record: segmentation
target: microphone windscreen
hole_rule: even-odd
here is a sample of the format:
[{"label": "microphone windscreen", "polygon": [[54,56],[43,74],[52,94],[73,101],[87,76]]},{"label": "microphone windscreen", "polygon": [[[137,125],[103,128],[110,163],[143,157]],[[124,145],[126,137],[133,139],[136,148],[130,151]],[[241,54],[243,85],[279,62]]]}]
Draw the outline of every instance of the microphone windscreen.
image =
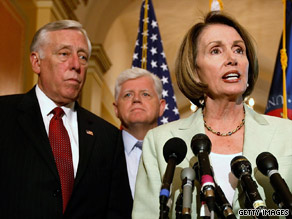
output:
[{"label": "microphone windscreen", "polygon": [[186,144],[182,139],[177,137],[173,137],[166,142],[163,149],[163,153],[165,161],[168,163],[169,158],[171,157],[175,157],[176,159],[176,164],[177,164],[181,163],[184,159],[186,155],[187,152],[187,148]]},{"label": "microphone windscreen", "polygon": [[271,153],[267,152],[263,152],[257,156],[256,161],[257,166],[261,173],[267,176],[268,176],[268,172],[272,170],[278,170],[278,164],[277,160]]},{"label": "microphone windscreen", "polygon": [[202,133],[199,133],[194,136],[191,141],[191,148],[194,154],[197,156],[199,152],[204,151],[205,151],[209,154],[211,150],[211,142],[208,136]]},{"label": "microphone windscreen", "polygon": [[231,166],[231,170],[234,175],[239,179],[240,179],[243,174],[250,174],[252,173],[252,169],[251,164],[247,159],[246,157],[242,156],[237,156],[232,159],[230,164]]},{"label": "microphone windscreen", "polygon": [[184,180],[186,178],[189,180],[193,181],[195,178],[195,171],[191,168],[184,168],[181,172],[181,180]]}]

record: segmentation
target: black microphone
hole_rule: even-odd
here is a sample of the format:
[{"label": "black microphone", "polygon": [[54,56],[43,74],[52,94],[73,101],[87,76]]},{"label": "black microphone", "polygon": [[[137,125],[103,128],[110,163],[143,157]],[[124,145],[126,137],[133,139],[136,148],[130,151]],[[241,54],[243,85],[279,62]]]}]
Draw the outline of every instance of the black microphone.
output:
[{"label": "black microphone", "polygon": [[215,194],[216,204],[218,207],[218,209],[223,217],[229,219],[236,219],[235,215],[231,206],[225,195],[220,186],[215,183]]},{"label": "black microphone", "polygon": [[[234,175],[240,180],[241,186],[246,195],[247,199],[248,199],[249,203],[255,209],[259,209],[259,210],[263,209],[267,209],[265,203],[262,199],[257,189],[257,185],[255,181],[253,180],[251,175],[252,171],[251,163],[243,156],[235,156],[231,161],[231,170]],[[259,218],[267,218],[260,213]],[[246,206],[247,208],[252,207],[250,206]]]},{"label": "black microphone", "polygon": [[182,187],[183,192],[182,211],[182,218],[185,219],[191,218],[191,212],[192,198],[193,186],[194,188],[195,171],[191,168],[184,168],[181,173]]},{"label": "black microphone", "polygon": [[277,196],[283,203],[283,208],[288,208],[290,211],[290,215],[292,211],[292,195],[285,181],[281,176],[278,171],[278,164],[277,160],[271,153],[267,152],[263,152],[257,156],[256,163],[258,168],[262,174],[269,177],[270,178],[270,182],[272,186],[277,194]]},{"label": "black microphone", "polygon": [[170,187],[173,180],[174,173],[176,165],[182,162],[186,155],[187,149],[186,143],[181,139],[176,137],[170,139],[166,142],[164,146],[163,151],[164,158],[167,163],[167,167],[164,175],[160,192],[160,204],[161,216],[166,214],[165,210],[170,194]]},{"label": "black microphone", "polygon": [[197,156],[198,160],[199,173],[200,177],[201,185],[201,191],[203,192],[204,198],[208,207],[210,212],[215,210],[215,187],[212,170],[211,169],[209,158],[209,154],[211,150],[211,142],[207,135],[200,133],[194,136],[191,141],[191,148],[194,154]]}]

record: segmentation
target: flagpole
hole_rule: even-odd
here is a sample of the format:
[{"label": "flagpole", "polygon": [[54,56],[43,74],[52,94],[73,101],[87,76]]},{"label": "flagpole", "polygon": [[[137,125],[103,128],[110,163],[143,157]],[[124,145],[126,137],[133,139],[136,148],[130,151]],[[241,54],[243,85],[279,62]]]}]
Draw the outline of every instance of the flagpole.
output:
[{"label": "flagpole", "polygon": [[141,68],[143,69],[147,69],[147,35],[148,25],[147,21],[148,15],[148,0],[145,0],[144,7],[144,13],[143,30],[143,36],[142,53],[142,57]]},{"label": "flagpole", "polygon": [[286,75],[287,61],[288,59],[286,51],[286,0],[283,0],[283,29],[282,44],[282,48],[280,52],[281,54],[281,61],[283,76],[283,118],[287,119],[287,101],[286,84]]}]

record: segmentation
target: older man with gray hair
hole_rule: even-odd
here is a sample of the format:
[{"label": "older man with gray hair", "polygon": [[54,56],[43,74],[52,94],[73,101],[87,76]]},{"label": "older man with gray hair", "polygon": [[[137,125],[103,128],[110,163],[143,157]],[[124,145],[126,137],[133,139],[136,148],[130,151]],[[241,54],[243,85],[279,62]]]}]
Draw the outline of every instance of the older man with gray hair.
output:
[{"label": "older man with gray hair", "polygon": [[77,101],[85,81],[91,49],[91,45],[86,33],[79,22],[71,20],[63,20],[45,24],[35,35],[31,45],[30,61],[33,70],[38,76],[38,82],[28,93],[0,97],[0,175],[4,177],[0,181],[1,196],[0,203],[0,218],[42,218],[46,219],[59,218],[130,218],[131,208],[127,203],[132,202],[131,195],[125,192],[128,187],[128,182],[123,150],[118,146],[119,132],[117,128],[95,115],[80,106]]},{"label": "older man with gray hair", "polygon": [[127,164],[127,168],[132,197],[134,197],[135,184],[139,161],[142,153],[142,142],[147,132],[158,125],[158,118],[163,114],[166,102],[162,97],[162,83],[158,77],[145,69],[136,68],[126,70],[119,75],[116,81],[115,88],[115,102],[113,103],[116,115],[121,121],[123,144],[124,142],[124,150]]}]

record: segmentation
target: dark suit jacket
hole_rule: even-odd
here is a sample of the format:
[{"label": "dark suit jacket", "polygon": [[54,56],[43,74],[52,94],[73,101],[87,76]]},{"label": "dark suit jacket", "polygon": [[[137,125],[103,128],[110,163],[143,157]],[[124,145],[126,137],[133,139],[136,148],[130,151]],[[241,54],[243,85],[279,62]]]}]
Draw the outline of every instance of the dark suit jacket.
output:
[{"label": "dark suit jacket", "polygon": [[[131,209],[132,209],[133,205],[133,200],[131,190],[128,176],[127,167],[126,165],[127,181],[127,187],[128,187],[126,191],[125,192],[129,194],[126,196],[130,196],[131,198],[131,200],[129,204]],[[123,151],[124,152],[123,156],[124,154],[125,164],[126,162],[125,154],[124,150],[125,151],[124,147],[125,147],[124,145],[122,133],[122,130],[120,130],[119,139],[119,144]]]},{"label": "dark suit jacket", "polygon": [[[107,122],[76,104],[79,138],[79,162],[72,195],[64,214],[62,216],[62,206],[61,187],[57,169],[47,135],[34,89],[25,94],[5,96],[0,97],[0,173],[1,177],[0,184],[0,218],[47,218],[51,219],[64,218],[130,218],[131,210],[131,196],[128,192],[129,187],[124,153],[118,143],[119,139],[119,130]],[[94,135],[86,133],[90,130]]]}]

